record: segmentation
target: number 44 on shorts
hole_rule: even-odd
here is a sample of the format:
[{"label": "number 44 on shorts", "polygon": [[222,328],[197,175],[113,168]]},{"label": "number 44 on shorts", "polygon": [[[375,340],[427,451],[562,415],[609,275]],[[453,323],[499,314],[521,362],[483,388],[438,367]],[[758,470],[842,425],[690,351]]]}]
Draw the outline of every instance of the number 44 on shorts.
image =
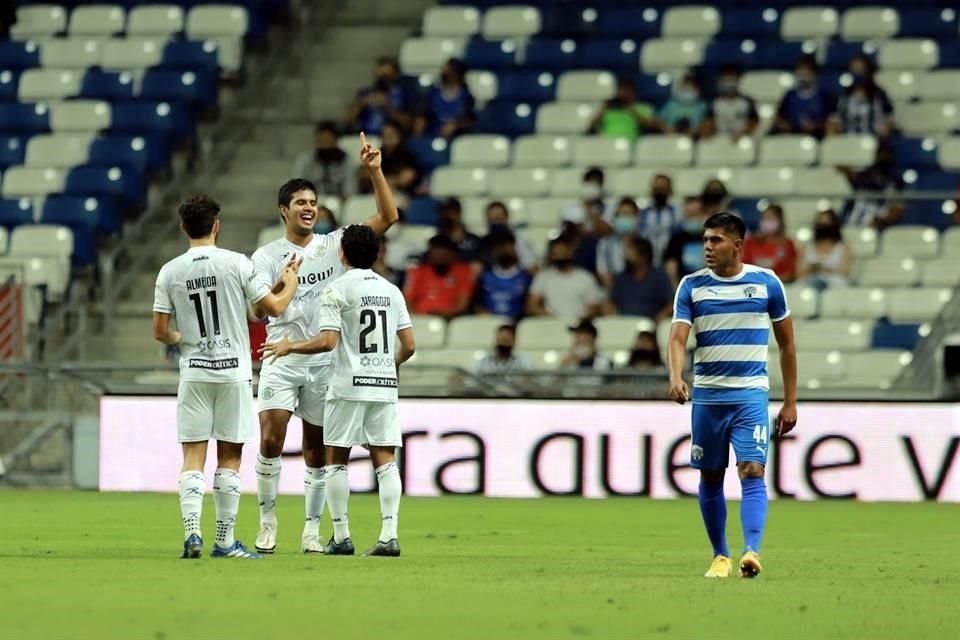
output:
[{"label": "number 44 on shorts", "polygon": [[768,427],[763,425],[756,425],[753,434],[753,438],[758,444],[765,445],[768,439]]}]

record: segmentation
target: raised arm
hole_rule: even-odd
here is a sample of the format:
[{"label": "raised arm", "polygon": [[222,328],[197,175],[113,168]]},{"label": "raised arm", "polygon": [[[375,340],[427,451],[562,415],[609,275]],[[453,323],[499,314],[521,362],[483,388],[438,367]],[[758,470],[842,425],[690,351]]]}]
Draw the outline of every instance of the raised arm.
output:
[{"label": "raised arm", "polygon": [[382,171],[381,165],[382,159],[380,150],[376,149],[366,141],[365,134],[361,132],[360,136],[361,144],[361,163],[368,172],[374,192],[377,208],[377,213],[366,220],[364,224],[372,228],[378,235],[382,235],[395,223],[399,220],[399,213],[389,184]]},{"label": "raised arm", "polygon": [[265,315],[276,317],[282,315],[296,294],[298,282],[298,273],[303,260],[293,256],[290,262],[284,269],[279,282],[262,298],[253,305],[254,315],[261,318]]}]

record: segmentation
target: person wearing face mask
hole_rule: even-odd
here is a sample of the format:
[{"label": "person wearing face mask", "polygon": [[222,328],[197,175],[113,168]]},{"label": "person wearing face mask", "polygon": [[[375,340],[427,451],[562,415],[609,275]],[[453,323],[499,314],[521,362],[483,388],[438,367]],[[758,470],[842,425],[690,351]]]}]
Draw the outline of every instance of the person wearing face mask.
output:
[{"label": "person wearing face mask", "polygon": [[470,266],[457,259],[457,246],[448,238],[439,234],[431,238],[425,262],[410,270],[404,293],[410,311],[415,314],[440,316],[447,319],[462,315],[469,310],[475,282],[474,273]]},{"label": "person wearing face mask", "polygon": [[645,133],[659,130],[659,124],[656,119],[653,106],[648,103],[638,101],[636,85],[632,79],[624,77],[617,80],[616,94],[603,105],[592,118],[590,131],[607,137],[627,139],[633,141]]},{"label": "person wearing face mask", "polygon": [[637,335],[631,350],[627,368],[632,369],[640,369],[663,368],[664,366],[657,343],[656,335],[652,332],[648,331],[641,331]]},{"label": "person wearing face mask", "polygon": [[874,135],[880,138],[887,138],[895,129],[892,104],[887,93],[875,82],[875,69],[873,63],[866,55],[861,54],[854,57],[849,64],[849,73],[852,78],[852,83],[838,101],[836,112],[831,116],[829,124],[831,133]]},{"label": "person wearing face mask", "polygon": [[474,372],[479,375],[494,374],[517,371],[529,371],[533,368],[529,359],[523,355],[515,353],[516,339],[516,331],[513,325],[506,324],[498,327],[495,336],[495,342],[493,351],[485,356],[475,365]]},{"label": "person wearing face mask", "polygon": [[495,266],[495,260],[493,256],[495,240],[506,232],[511,232],[515,239],[515,248],[521,268],[534,273],[537,267],[537,258],[532,246],[519,229],[514,228],[510,221],[510,212],[502,201],[493,201],[488,204],[485,212],[488,229],[487,235],[480,239],[478,253],[482,262],[488,267]]},{"label": "person wearing face mask", "polygon": [[703,222],[711,216],[723,211],[728,199],[728,192],[723,182],[717,179],[708,180],[701,194],[696,201],[697,206],[686,212],[686,216],[671,237],[664,253],[663,265],[674,285],[678,284],[682,277],[706,267],[703,249]]},{"label": "person wearing face mask", "polygon": [[871,166],[859,171],[849,167],[842,166],[838,168],[847,178],[855,192],[873,192],[871,196],[857,198],[848,202],[845,212],[845,222],[846,226],[871,227],[881,230],[901,221],[905,212],[903,203],[898,197],[904,186],[896,170],[895,151],[889,141],[878,144],[874,162]]},{"label": "person wearing face mask", "polygon": [[819,289],[848,285],[852,255],[850,249],[843,239],[839,217],[831,210],[819,211],[815,219],[813,240],[801,248],[798,265],[798,278]]},{"label": "person wearing face mask", "polygon": [[658,116],[665,133],[676,134],[692,135],[699,130],[707,114],[707,103],[702,99],[699,82],[694,75],[687,75],[674,89],[671,97],[660,109]]},{"label": "person wearing face mask", "polygon": [[584,320],[570,328],[572,335],[571,347],[567,355],[562,359],[561,364],[562,368],[601,371],[608,371],[612,369],[613,365],[610,359],[598,353],[596,341],[597,341],[598,332],[594,324],[588,320]]},{"label": "person wearing face mask", "polygon": [[779,205],[771,204],[761,214],[757,232],[748,236],[743,243],[743,262],[774,271],[783,282],[790,283],[796,279],[797,259],[797,252],[795,244],[786,234],[783,210]]},{"label": "person wearing face mask", "polygon": [[598,167],[589,167],[583,176],[580,190],[581,194],[579,199],[564,206],[561,211],[561,219],[569,223],[581,225],[584,232],[591,237],[598,238],[613,234],[612,222],[616,208],[616,199],[610,198],[605,188],[605,176],[603,170]]},{"label": "person wearing face mask", "polygon": [[373,84],[359,91],[350,106],[344,118],[344,126],[350,131],[364,131],[369,134],[379,135],[388,120],[394,120],[403,127],[411,127],[413,120],[410,110],[411,104],[409,92],[404,88],[398,64],[395,59],[388,57],[381,57],[376,62],[374,73],[375,78]]},{"label": "person wearing face mask", "polygon": [[527,295],[533,278],[530,272],[520,267],[515,237],[510,229],[496,231],[491,241],[491,264],[485,268],[478,281],[478,293],[475,308],[476,313],[494,315],[518,320],[523,314]]},{"label": "person wearing face mask", "polygon": [[332,122],[326,121],[317,124],[315,128],[314,149],[298,156],[294,163],[293,175],[309,180],[317,186],[317,196],[331,196],[345,198],[354,192],[355,183],[351,176],[355,174],[350,158],[338,145],[338,133],[336,125]]},{"label": "person wearing face mask", "polygon": [[464,224],[462,206],[459,200],[451,197],[443,201],[439,206],[438,234],[451,240],[456,247],[459,259],[472,265],[477,273],[480,269],[479,257],[480,237],[469,231]]},{"label": "person wearing face mask", "polygon": [[565,238],[559,237],[551,241],[548,250],[548,266],[538,272],[532,283],[527,300],[526,310],[528,315],[537,316],[551,316],[573,319],[591,318],[597,316],[604,296],[594,277],[586,270],[575,266],[570,246]]},{"label": "person wearing face mask", "polygon": [[610,315],[640,316],[660,320],[671,317],[674,288],[667,274],[662,270],[652,265],[652,244],[643,237],[632,236],[624,239],[625,255],[625,269],[618,273],[614,279],[609,301],[605,306],[605,312]]},{"label": "person wearing face mask", "polygon": [[614,234],[600,239],[597,246],[596,271],[601,284],[604,288],[609,289],[613,283],[614,275],[622,271],[625,265],[624,248],[624,239],[636,235],[639,231],[640,216],[638,204],[631,198],[626,197],[620,200],[613,222]]},{"label": "person wearing face mask", "polygon": [[421,116],[417,119],[416,131],[417,135],[440,136],[448,140],[472,128],[475,123],[475,101],[465,81],[466,67],[462,61],[452,57],[441,67],[440,83],[429,90]]},{"label": "person wearing face mask", "polygon": [[653,244],[654,258],[654,264],[658,266],[662,264],[662,257],[672,235],[681,221],[680,213],[675,205],[671,203],[672,192],[672,180],[668,175],[658,174],[651,180],[650,204],[640,212],[640,234],[648,239]]},{"label": "person wearing face mask", "polygon": [[705,139],[718,135],[738,139],[743,136],[752,135],[759,121],[754,100],[740,93],[739,86],[741,73],[737,66],[725,66],[720,69],[717,82],[717,94],[710,104],[700,129],[700,136]]},{"label": "person wearing face mask", "polygon": [[810,135],[819,139],[823,137],[828,117],[834,112],[834,99],[818,82],[816,60],[811,56],[804,56],[796,63],[794,73],[795,86],[786,93],[780,103],[771,133],[785,133]]},{"label": "person wearing face mask", "polygon": [[327,234],[339,228],[336,218],[332,210],[325,206],[317,206],[317,220],[314,229],[314,234]]}]

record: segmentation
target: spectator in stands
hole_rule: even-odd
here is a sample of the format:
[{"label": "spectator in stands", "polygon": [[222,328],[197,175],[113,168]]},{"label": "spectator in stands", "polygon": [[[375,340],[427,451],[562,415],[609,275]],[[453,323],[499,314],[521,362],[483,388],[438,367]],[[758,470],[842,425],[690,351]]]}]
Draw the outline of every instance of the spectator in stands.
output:
[{"label": "spectator in stands", "polygon": [[402,287],[403,277],[404,274],[390,267],[386,261],[388,240],[386,236],[380,236],[380,247],[378,256],[371,269],[376,273],[389,281],[396,286]]},{"label": "spectator in stands", "polygon": [[654,251],[654,264],[658,266],[662,263],[662,257],[672,235],[680,222],[680,213],[675,205],[670,202],[673,194],[671,177],[663,174],[658,174],[651,180],[650,204],[640,212],[640,234],[647,238],[652,243]]},{"label": "spectator in stands", "polygon": [[877,147],[874,164],[860,171],[844,166],[838,168],[847,178],[854,190],[860,192],[874,192],[873,196],[862,197],[850,201],[846,207],[845,224],[849,226],[870,227],[883,229],[901,221],[905,211],[903,202],[897,197],[903,188],[903,183],[896,170],[895,151],[890,142],[882,142]]},{"label": "spectator in stands", "polygon": [[895,125],[892,102],[885,91],[875,82],[875,68],[873,62],[865,55],[861,54],[854,57],[849,63],[849,71],[853,79],[852,84],[839,99],[836,111],[830,119],[830,133],[840,133],[874,135],[880,138],[887,138],[893,133]]},{"label": "spectator in stands", "polygon": [[743,136],[752,135],[759,121],[754,100],[739,91],[741,72],[738,67],[728,65],[720,69],[717,82],[717,95],[710,104],[700,130],[702,138],[710,138],[717,135],[730,137],[736,140]]},{"label": "spectator in stands", "polygon": [[462,205],[457,198],[448,198],[441,203],[439,208],[438,231],[439,235],[449,238],[455,245],[459,259],[472,265],[477,273],[480,268],[479,259],[480,237],[470,231],[466,227],[463,221]]},{"label": "spectator in stands", "polygon": [[520,230],[513,227],[510,223],[510,213],[503,201],[493,201],[488,204],[485,213],[489,232],[480,240],[478,253],[482,262],[488,267],[496,264],[493,255],[493,240],[504,231],[511,231],[515,239],[515,249],[519,260],[519,264],[523,269],[533,272],[538,267],[536,253],[530,243],[523,235]]},{"label": "spectator in stands", "polygon": [[599,353],[596,344],[598,332],[594,324],[588,320],[584,320],[570,328],[572,339],[570,350],[561,362],[561,367],[569,369],[582,369],[600,371],[607,371],[613,369],[613,362]]},{"label": "spectator in stands", "polygon": [[655,319],[659,321],[671,317],[674,292],[674,288],[667,274],[652,263],[653,253],[652,245],[646,238],[634,236],[624,238],[626,268],[617,274],[613,282],[610,299],[605,306],[606,313],[612,315],[641,316]]},{"label": "spectator in stands", "polygon": [[514,353],[516,342],[516,331],[513,325],[505,324],[497,328],[493,353],[486,354],[476,365],[474,370],[477,375],[502,373],[520,371],[528,371],[533,368],[531,362],[525,356]]},{"label": "spectator in stands", "polygon": [[447,237],[440,234],[431,238],[425,262],[411,270],[408,275],[405,294],[411,313],[435,315],[449,319],[466,313],[469,309],[474,287],[474,273],[469,265],[457,259],[457,246]]},{"label": "spectator in stands", "polygon": [[616,95],[605,102],[592,118],[589,131],[608,137],[635,140],[642,134],[659,130],[653,106],[648,103],[638,101],[636,85],[632,79],[624,77],[617,79]]},{"label": "spectator in stands", "polygon": [[551,241],[548,250],[548,266],[538,272],[532,283],[530,293],[527,300],[527,314],[534,316],[548,315],[570,319],[592,318],[598,315],[603,297],[602,292],[593,276],[587,271],[574,265],[571,249],[565,238],[561,237]]},{"label": "spectator in stands", "polygon": [[642,369],[661,368],[664,366],[658,346],[656,336],[653,332],[647,331],[642,331],[637,333],[626,368],[635,369]]},{"label": "spectator in stands", "polygon": [[811,56],[804,56],[797,61],[794,70],[795,87],[786,93],[780,103],[771,133],[807,134],[821,139],[824,135],[827,120],[834,111],[834,99],[826,89],[819,85],[817,76],[818,68],[815,59]]},{"label": "spectator in stands", "polygon": [[[406,146],[406,137],[403,129],[397,121],[390,120],[383,124],[382,132],[381,163],[383,173],[394,192],[411,195],[419,182],[421,173],[416,159]],[[361,189],[365,194],[373,191],[368,172],[364,171],[359,173]]]},{"label": "spectator in stands", "polygon": [[293,166],[293,175],[299,178],[304,178],[316,184],[318,196],[332,196],[344,198],[352,194],[355,186],[350,158],[338,145],[338,129],[332,121],[322,121],[315,126],[314,149],[298,156]]},{"label": "spectator in stands", "polygon": [[746,238],[743,245],[743,262],[773,270],[783,282],[792,282],[796,279],[797,261],[797,253],[796,246],[786,233],[783,210],[779,205],[771,204],[761,214],[757,231]]},{"label": "spectator in stands", "polygon": [[314,233],[319,234],[325,234],[340,228],[334,213],[330,208],[321,205],[317,209],[317,221],[314,227]]},{"label": "spectator in stands", "polygon": [[813,286],[821,290],[828,287],[847,286],[849,277],[851,262],[851,250],[843,239],[840,221],[835,212],[831,210],[819,211],[815,219],[813,240],[801,247],[798,264],[798,279],[803,279]]},{"label": "spectator in stands", "polygon": [[700,83],[694,75],[688,73],[679,84],[675,86],[671,97],[661,108],[658,114],[664,133],[673,134],[681,134],[693,136],[698,133],[707,115],[707,105],[701,96]]},{"label": "spectator in stands", "polygon": [[627,238],[638,234],[640,222],[640,211],[636,202],[632,198],[626,197],[620,200],[613,222],[614,234],[603,237],[599,240],[597,245],[595,269],[601,284],[604,288],[609,289],[613,284],[614,276],[623,270],[625,266],[625,254],[624,243]]},{"label": "spectator in stands", "polygon": [[350,106],[344,120],[348,130],[356,132],[362,131],[369,135],[379,135],[388,120],[392,120],[404,127],[410,127],[413,121],[410,111],[411,104],[409,93],[403,88],[399,66],[394,58],[382,57],[377,59],[374,74],[375,78],[373,84],[359,91]]},{"label": "spectator in stands", "polygon": [[466,83],[466,67],[462,61],[452,57],[441,68],[439,85],[432,87],[426,97],[426,103],[417,122],[417,135],[440,136],[450,139],[472,128],[476,120],[474,99]]},{"label": "spectator in stands", "polygon": [[614,232],[611,223],[616,207],[616,200],[610,197],[605,187],[605,173],[598,167],[590,167],[585,172],[582,179],[580,199],[565,206],[561,215],[562,219],[584,225],[586,230],[599,236],[608,235]]},{"label": "spectator in stands", "polygon": [[711,179],[705,184],[703,192],[698,198],[688,199],[685,205],[684,219],[671,237],[664,253],[663,265],[675,287],[682,277],[705,267],[706,265],[703,253],[703,224],[707,218],[716,213],[723,211],[729,198],[727,190],[723,182],[717,179]]},{"label": "spectator in stands", "polygon": [[482,314],[490,314],[518,320],[523,314],[527,297],[533,278],[530,272],[520,266],[515,236],[508,228],[493,232],[489,237],[491,265],[486,266],[478,281],[478,293],[475,308],[476,312]]}]

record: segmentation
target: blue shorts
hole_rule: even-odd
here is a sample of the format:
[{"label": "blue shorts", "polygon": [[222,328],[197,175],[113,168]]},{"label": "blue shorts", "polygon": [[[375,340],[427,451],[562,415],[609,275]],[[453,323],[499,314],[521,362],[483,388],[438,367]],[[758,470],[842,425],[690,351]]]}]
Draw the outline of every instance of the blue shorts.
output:
[{"label": "blue shorts", "polygon": [[729,464],[729,450],[731,443],[738,463],[755,462],[766,465],[771,431],[767,402],[741,404],[694,404],[692,414],[692,433],[691,466],[696,469],[717,470],[726,468]]}]

